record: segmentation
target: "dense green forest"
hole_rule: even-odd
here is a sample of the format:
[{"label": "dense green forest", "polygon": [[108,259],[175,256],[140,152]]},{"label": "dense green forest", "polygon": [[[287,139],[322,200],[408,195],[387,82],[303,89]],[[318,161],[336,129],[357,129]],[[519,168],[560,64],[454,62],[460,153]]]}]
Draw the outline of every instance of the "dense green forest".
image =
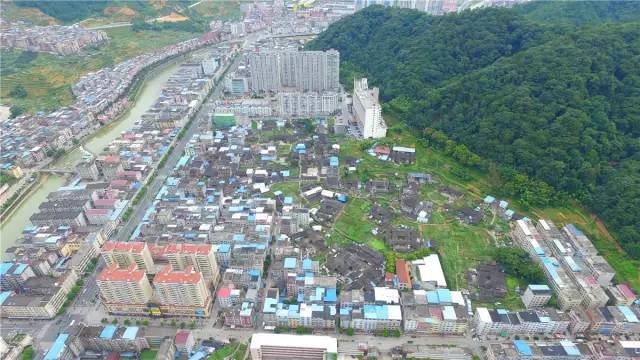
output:
[{"label": "dense green forest", "polygon": [[335,48],[341,52],[343,81],[348,84],[354,74],[366,74],[373,85],[380,86],[385,109],[423,132],[431,143],[450,149],[452,154],[461,159],[472,159],[475,153],[489,161],[469,161],[469,165],[499,172],[506,183],[495,185],[507,195],[516,195],[532,205],[550,205],[575,197],[601,217],[631,256],[640,259],[640,111],[640,21],[638,2],[598,3],[567,2],[546,2],[508,9],[485,9],[438,17],[403,9],[369,7],[332,25],[311,44],[310,48],[320,49]]}]

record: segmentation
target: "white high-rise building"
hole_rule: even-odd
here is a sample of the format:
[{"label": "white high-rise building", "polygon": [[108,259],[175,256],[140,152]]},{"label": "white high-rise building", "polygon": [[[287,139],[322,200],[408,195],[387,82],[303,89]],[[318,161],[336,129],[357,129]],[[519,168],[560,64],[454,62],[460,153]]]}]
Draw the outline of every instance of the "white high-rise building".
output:
[{"label": "white high-rise building", "polygon": [[283,89],[288,89],[300,91],[337,91],[339,87],[339,54],[335,49],[326,51],[288,51],[261,53],[254,53],[250,55],[249,62],[251,69],[251,90],[256,91],[277,91]]},{"label": "white high-rise building", "polygon": [[279,114],[283,116],[313,116],[330,115],[339,109],[338,94],[335,92],[281,92],[278,94],[279,110]]},{"label": "white high-rise building", "polygon": [[360,131],[364,138],[381,138],[386,136],[387,127],[382,116],[381,109],[378,98],[379,96],[379,90],[376,86],[372,89],[368,89],[368,83],[366,78],[354,79],[353,106],[353,112],[359,127]]},{"label": "white high-rise building", "polygon": [[252,53],[249,58],[249,62],[251,70],[251,89],[254,91],[277,91],[280,87],[280,78],[278,54],[273,52],[267,53]]}]

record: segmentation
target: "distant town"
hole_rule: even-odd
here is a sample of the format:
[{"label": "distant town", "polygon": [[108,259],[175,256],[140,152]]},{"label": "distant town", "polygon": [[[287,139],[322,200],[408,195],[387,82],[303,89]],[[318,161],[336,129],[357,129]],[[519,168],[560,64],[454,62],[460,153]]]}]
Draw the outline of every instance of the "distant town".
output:
[{"label": "distant town", "polygon": [[[47,113],[26,114],[2,122],[1,169],[17,181],[2,188],[2,202],[15,202],[29,189],[30,173],[64,173],[67,182],[42,201],[0,264],[0,351],[4,359],[20,359],[26,348],[33,349],[33,359],[298,359],[608,359],[640,359],[640,303],[632,287],[615,281],[615,271],[576,224],[529,218],[506,200],[486,194],[476,200],[419,166],[426,155],[414,137],[399,135],[382,111],[378,89],[364,77],[349,79],[352,91],[340,83],[340,52],[308,50],[303,45],[333,22],[373,2],[315,2],[292,13],[283,2],[243,4],[244,21],[213,21],[208,33],[82,76],[72,89],[76,102],[70,107]],[[421,232],[423,226],[449,224],[470,226],[488,222],[497,248],[521,248],[543,275],[542,281],[511,290],[500,263],[473,260],[453,274],[450,249]],[[151,76],[154,69],[171,61],[178,64],[147,111],[98,154],[82,148],[84,139],[115,122],[131,107],[131,90]],[[104,33],[59,27],[3,28],[3,46],[65,54],[78,52],[86,45],[61,43],[49,49],[51,35],[90,45],[109,40]],[[457,10],[454,1],[432,0],[397,5],[439,15]],[[83,149],[83,158],[71,165],[57,163],[62,154],[76,147]],[[500,302],[511,295],[514,305]]]}]

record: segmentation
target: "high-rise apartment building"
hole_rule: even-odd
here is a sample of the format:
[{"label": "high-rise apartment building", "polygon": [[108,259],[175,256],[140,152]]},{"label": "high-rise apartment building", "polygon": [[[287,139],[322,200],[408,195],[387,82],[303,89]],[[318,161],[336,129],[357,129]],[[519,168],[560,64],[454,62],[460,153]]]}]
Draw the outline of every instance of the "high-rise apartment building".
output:
[{"label": "high-rise apartment building", "polygon": [[109,267],[117,265],[121,268],[128,268],[130,264],[135,264],[137,268],[145,271],[148,273],[155,273],[154,264],[151,253],[146,243],[142,242],[106,242],[101,249],[102,256]]},{"label": "high-rise apartment building", "polygon": [[381,138],[386,136],[387,127],[382,116],[381,109],[378,98],[379,96],[379,90],[376,86],[372,89],[368,89],[368,83],[365,77],[360,79],[354,79],[353,106],[353,112],[361,133],[364,138]]},{"label": "high-rise apartment building", "polygon": [[165,253],[173,269],[178,270],[185,270],[188,266],[192,266],[197,272],[201,272],[203,277],[214,284],[218,283],[219,275],[219,268],[216,260],[214,248],[209,244],[174,244],[168,244],[165,249]]},{"label": "high-rise apartment building", "polygon": [[103,303],[110,313],[123,314],[148,314],[147,304],[151,299],[153,294],[153,290],[144,270],[138,269],[135,264],[131,264],[125,268],[120,268],[116,265],[109,266],[98,275],[96,280]]},{"label": "high-rise apartment building", "polygon": [[164,314],[184,316],[208,316],[212,300],[211,294],[201,273],[194,270],[193,266],[186,266],[184,270],[173,270],[171,265],[167,265],[160,272],[156,274],[153,281],[156,297],[159,302],[162,313]]},{"label": "high-rise apartment building", "polygon": [[340,59],[339,54],[335,49],[326,51],[286,51],[259,53],[254,53],[249,56],[249,62],[251,69],[251,90],[256,91],[276,91],[286,89],[301,91],[337,91],[339,87],[339,65]]},{"label": "high-rise apartment building", "polygon": [[339,109],[338,92],[281,92],[278,94],[279,110],[280,115],[285,116],[307,116],[330,115]]}]

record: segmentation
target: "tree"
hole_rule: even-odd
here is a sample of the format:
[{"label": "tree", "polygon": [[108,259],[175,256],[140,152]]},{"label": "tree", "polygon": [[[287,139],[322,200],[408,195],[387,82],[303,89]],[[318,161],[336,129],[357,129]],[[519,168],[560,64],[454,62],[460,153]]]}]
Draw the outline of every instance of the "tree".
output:
[{"label": "tree", "polygon": [[10,118],[14,118],[19,116],[24,113],[25,109],[23,106],[16,105],[12,105],[10,108]]},{"label": "tree", "polygon": [[18,98],[25,98],[29,95],[28,94],[26,90],[22,84],[18,84],[11,90],[9,94],[11,97]]},{"label": "tree", "polygon": [[111,323],[114,325],[118,324],[118,319],[116,318],[114,318]]},{"label": "tree", "polygon": [[128,319],[125,319],[123,322],[123,323],[125,326],[129,326],[131,323],[132,322]]}]

